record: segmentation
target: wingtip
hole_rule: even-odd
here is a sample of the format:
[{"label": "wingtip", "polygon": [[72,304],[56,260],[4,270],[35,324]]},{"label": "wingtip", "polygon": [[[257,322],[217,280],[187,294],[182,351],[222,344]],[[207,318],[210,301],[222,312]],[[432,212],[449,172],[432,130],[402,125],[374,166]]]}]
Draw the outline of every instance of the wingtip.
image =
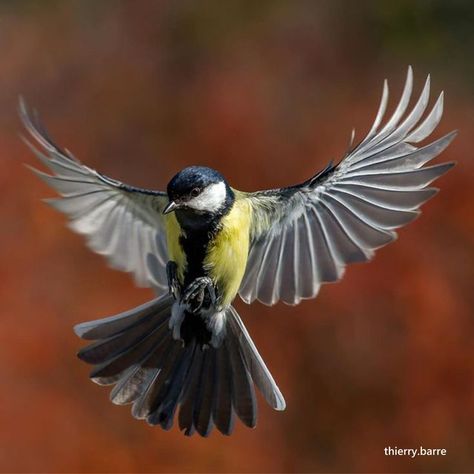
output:
[{"label": "wingtip", "polygon": [[31,124],[31,112],[26,100],[23,95],[20,94],[18,97],[18,112],[21,122],[22,120],[23,125],[27,130],[30,128]]},{"label": "wingtip", "polygon": [[446,134],[444,138],[446,138],[448,143],[448,145],[455,139],[459,132],[459,130],[457,129],[455,129],[453,130],[447,134]]},{"label": "wingtip", "polygon": [[18,97],[18,109],[20,113],[25,113],[27,110],[26,100],[22,94],[19,94]]},{"label": "wingtip", "polygon": [[[427,201],[438,194],[440,190],[440,188],[434,187],[429,187],[424,189],[427,191],[427,198],[425,202]],[[425,203],[420,203],[423,204]]]},{"label": "wingtip", "polygon": [[431,74],[428,74],[426,79],[425,82],[425,88],[429,89],[428,90],[428,92],[431,84]]},{"label": "wingtip", "polygon": [[354,142],[355,136],[355,132],[356,134],[355,128],[352,128],[352,129],[349,142],[349,148],[351,148]]},{"label": "wingtip", "polygon": [[442,170],[442,171],[437,178],[444,176],[444,175],[458,164],[457,161],[452,161],[443,163],[434,166],[439,166]]},{"label": "wingtip", "polygon": [[51,177],[51,176],[26,163],[22,163],[22,165],[33,173],[40,178],[43,178],[44,176]]},{"label": "wingtip", "polygon": [[443,112],[444,106],[444,101],[445,95],[444,90],[442,90],[439,95],[437,101],[438,106],[439,104],[440,110],[440,114],[444,113]]},{"label": "wingtip", "polygon": [[278,399],[277,397],[277,403],[274,408],[277,411],[284,411],[286,408],[286,402],[284,398],[280,392]]}]

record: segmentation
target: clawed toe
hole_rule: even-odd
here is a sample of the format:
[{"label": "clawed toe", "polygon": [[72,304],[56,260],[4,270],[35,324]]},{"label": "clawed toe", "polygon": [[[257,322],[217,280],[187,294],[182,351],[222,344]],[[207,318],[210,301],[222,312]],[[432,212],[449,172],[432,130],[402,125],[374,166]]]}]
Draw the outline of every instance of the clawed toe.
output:
[{"label": "clawed toe", "polygon": [[199,311],[202,307],[204,303],[205,299],[205,291],[207,290],[212,304],[215,300],[215,293],[212,281],[209,277],[199,277],[192,282],[186,289],[182,298],[182,302],[192,307],[192,311],[195,312]]}]

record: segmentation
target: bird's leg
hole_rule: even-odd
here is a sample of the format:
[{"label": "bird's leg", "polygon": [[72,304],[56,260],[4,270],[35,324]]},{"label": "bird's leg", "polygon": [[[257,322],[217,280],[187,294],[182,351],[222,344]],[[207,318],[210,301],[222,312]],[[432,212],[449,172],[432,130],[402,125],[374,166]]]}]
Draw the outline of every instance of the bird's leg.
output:
[{"label": "bird's leg", "polygon": [[166,266],[166,270],[169,290],[169,293],[173,296],[175,300],[179,297],[180,291],[181,290],[177,275],[177,266],[176,262],[169,260]]},{"label": "bird's leg", "polygon": [[[207,307],[211,305],[215,305],[217,301],[216,294],[212,280],[208,277],[197,277],[185,290],[182,297],[182,302],[190,306],[192,312],[194,313],[200,310],[205,302]],[[206,301],[206,297],[208,294],[208,301]]]}]

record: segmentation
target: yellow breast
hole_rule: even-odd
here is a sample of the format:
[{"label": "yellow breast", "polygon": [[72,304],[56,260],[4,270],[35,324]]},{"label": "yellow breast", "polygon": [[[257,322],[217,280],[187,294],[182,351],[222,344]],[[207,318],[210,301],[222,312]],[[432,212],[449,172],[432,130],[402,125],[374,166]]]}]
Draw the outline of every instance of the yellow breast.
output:
[{"label": "yellow breast", "polygon": [[249,249],[249,229],[251,214],[251,210],[248,204],[245,200],[236,200],[231,210],[222,220],[222,228],[211,243],[205,259],[204,264],[222,296],[222,305],[226,305],[230,304],[237,294],[246,268]]}]

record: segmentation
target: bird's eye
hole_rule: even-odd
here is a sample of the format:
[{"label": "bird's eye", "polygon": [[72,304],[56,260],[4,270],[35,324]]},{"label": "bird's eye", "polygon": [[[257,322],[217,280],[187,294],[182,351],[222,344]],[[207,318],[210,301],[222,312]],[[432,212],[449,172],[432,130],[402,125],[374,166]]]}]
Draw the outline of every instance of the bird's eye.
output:
[{"label": "bird's eye", "polygon": [[193,197],[197,197],[200,193],[200,189],[196,187],[192,189],[190,194],[192,198]]}]

